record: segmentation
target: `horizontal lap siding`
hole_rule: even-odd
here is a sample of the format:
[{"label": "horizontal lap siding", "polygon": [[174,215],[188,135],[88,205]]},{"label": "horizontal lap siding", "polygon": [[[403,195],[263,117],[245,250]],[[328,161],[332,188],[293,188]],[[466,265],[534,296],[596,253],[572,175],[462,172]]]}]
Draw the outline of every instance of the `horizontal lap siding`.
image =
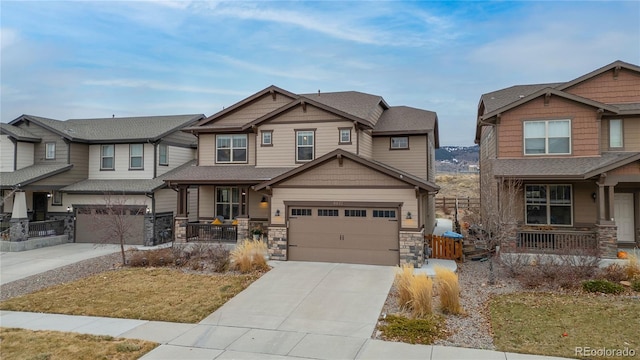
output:
[{"label": "horizontal lap siding", "polygon": [[359,148],[358,149],[360,155],[368,159],[373,159],[373,139],[371,135],[371,130],[359,130],[357,139],[358,139]]},{"label": "horizontal lap siding", "polygon": [[[157,176],[161,175],[176,168],[185,163],[195,158],[195,149],[178,147],[172,146],[167,146],[168,156],[168,166],[158,165],[157,170]],[[159,163],[159,153],[155,155],[157,160]],[[159,152],[159,147],[157,151]]]},{"label": "horizontal lap siding", "polygon": [[199,201],[198,194],[199,193],[198,188],[188,188],[188,197],[187,201],[188,209],[187,208],[188,214],[188,219],[190,222],[194,222],[198,220],[199,215],[198,202]]},{"label": "horizontal lap siding", "polygon": [[548,105],[544,106],[544,99],[540,97],[502,114],[498,128],[498,157],[507,158],[524,158],[523,135],[523,120],[552,120],[571,119],[571,148],[573,156],[592,156],[599,155],[599,123],[596,118],[597,109],[555,96],[551,96]]},{"label": "horizontal lap siding", "polygon": [[406,172],[423,179],[427,179],[427,135],[409,136],[409,150],[390,150],[390,137],[373,137],[373,154],[375,160],[389,165],[395,168]]},{"label": "horizontal lap siding", "polygon": [[248,195],[248,215],[252,218],[260,218],[264,219],[268,218],[269,208],[268,203],[262,204],[261,202],[263,195],[254,191],[249,188]]},{"label": "horizontal lap siding", "polygon": [[334,160],[322,165],[315,169],[311,169],[284,182],[282,186],[343,186],[347,185],[351,187],[378,187],[383,186],[406,187],[411,187],[404,182],[366,167],[348,159],[343,159],[343,163],[341,167],[338,160]]},{"label": "horizontal lap siding", "polygon": [[211,166],[215,165],[215,134],[200,134],[198,144],[198,162],[200,166]]},{"label": "horizontal lap siding", "polygon": [[[12,172],[14,169],[14,144],[7,135],[0,135],[0,172]],[[31,163],[33,163],[33,150],[31,153]]]},{"label": "horizontal lap siding", "polygon": [[155,212],[170,212],[175,213],[176,209],[177,196],[177,192],[171,189],[163,189],[156,191],[154,195],[155,199]]},{"label": "horizontal lap siding", "polygon": [[101,162],[101,145],[91,145],[89,149],[89,179],[149,179],[153,178],[154,158],[154,148],[152,144],[144,144],[144,170],[129,170],[129,144],[115,144],[115,153],[114,166],[115,170],[100,170]]},{"label": "horizontal lap siding", "polygon": [[569,93],[594,100],[600,102],[611,104],[630,103],[636,103],[640,102],[640,74],[621,68],[616,79],[614,76],[614,71],[610,70],[564,90]]},{"label": "horizontal lap siding", "polygon": [[198,209],[199,209],[198,213],[199,217],[204,218],[213,218],[215,215],[215,195],[214,186],[199,186]]},{"label": "horizontal lap siding", "polygon": [[267,94],[253,102],[217,120],[211,124],[220,125],[233,125],[240,126],[257,119],[266,114],[291,102],[291,98],[278,94],[276,95],[276,99],[274,100],[271,94]]},{"label": "horizontal lap siding", "polygon": [[134,205],[146,206],[151,207],[151,199],[143,195],[113,195],[111,196],[87,194],[69,194],[65,193],[63,196],[63,206],[49,206],[49,212],[58,212],[62,211],[66,212],[67,207],[73,206],[74,208],[78,205],[106,205],[108,201],[112,204],[124,204],[125,206]]},{"label": "horizontal lap siding", "polygon": [[[34,157],[35,163],[42,163],[61,162],[66,163],[68,151],[66,143],[62,140],[61,136],[53,133],[33,123],[28,126],[24,123],[20,123],[19,127],[42,139],[41,143],[36,143],[34,149]],[[55,160],[45,160],[46,143],[55,143],[56,150],[55,152]]]}]

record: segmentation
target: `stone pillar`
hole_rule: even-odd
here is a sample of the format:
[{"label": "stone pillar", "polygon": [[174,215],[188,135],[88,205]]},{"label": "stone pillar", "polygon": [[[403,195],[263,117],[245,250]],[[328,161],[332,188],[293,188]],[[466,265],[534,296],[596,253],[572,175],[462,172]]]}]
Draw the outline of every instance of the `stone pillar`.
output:
[{"label": "stone pillar", "polygon": [[178,244],[179,243],[186,243],[187,241],[187,230],[188,218],[186,217],[175,217],[174,224],[174,243]]},{"label": "stone pillar", "polygon": [[500,224],[504,235],[504,239],[502,243],[498,244],[501,252],[517,252],[517,242],[518,224],[514,222],[510,223],[506,223]]},{"label": "stone pillar", "polygon": [[29,222],[28,218],[11,218],[10,223],[10,242],[17,242],[24,241],[28,240]]},{"label": "stone pillar", "polygon": [[617,258],[617,226],[614,224],[595,224],[595,232],[596,238],[598,245],[598,249],[602,258]]},{"label": "stone pillar", "polygon": [[268,228],[268,238],[267,242],[269,258],[271,260],[280,260],[284,261],[287,260],[287,246],[288,246],[286,237],[287,231],[286,227],[281,226],[277,227],[272,226]]},{"label": "stone pillar", "polygon": [[64,234],[68,236],[68,242],[71,243],[75,242],[74,233],[75,235],[75,224],[76,218],[74,214],[75,213],[69,213],[65,216],[64,221]]},{"label": "stone pillar", "polygon": [[152,246],[156,243],[154,227],[154,218],[153,214],[149,213],[144,215],[144,245],[147,246]]},{"label": "stone pillar", "polygon": [[400,231],[399,237],[400,237],[399,249],[400,255],[400,264],[412,264],[416,268],[420,268],[424,263],[424,232],[418,232]]},{"label": "stone pillar", "polygon": [[240,242],[251,238],[250,234],[249,233],[249,218],[247,217],[238,217],[237,219],[236,217],[237,223],[237,241]]}]

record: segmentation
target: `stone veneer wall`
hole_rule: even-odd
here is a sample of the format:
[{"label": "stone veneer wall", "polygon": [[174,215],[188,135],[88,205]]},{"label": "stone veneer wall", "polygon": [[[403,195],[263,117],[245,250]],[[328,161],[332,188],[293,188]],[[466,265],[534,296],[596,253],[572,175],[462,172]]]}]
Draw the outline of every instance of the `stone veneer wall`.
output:
[{"label": "stone veneer wall", "polygon": [[400,231],[399,235],[400,241],[400,264],[412,264],[416,268],[422,267],[424,260],[424,231],[416,232]]},{"label": "stone veneer wall", "polygon": [[237,222],[237,240],[238,242],[243,241],[250,238],[249,229],[249,218],[245,217],[239,217],[241,218],[236,218]]},{"label": "stone veneer wall", "polygon": [[10,242],[24,241],[28,240],[28,236],[29,222],[28,218],[23,218],[19,219],[10,219],[10,231],[9,229],[10,236]]},{"label": "stone veneer wall", "polygon": [[48,220],[64,220],[64,234],[68,236],[68,243],[72,243],[76,240],[74,239],[75,231],[75,217],[73,212],[67,213],[60,212],[56,213],[48,213]]},{"label": "stone veneer wall", "polygon": [[596,239],[598,244],[598,248],[600,252],[600,256],[603,258],[616,258],[618,249],[617,244],[617,225],[606,225],[596,224],[595,229]]},{"label": "stone veneer wall", "polygon": [[268,235],[267,242],[269,258],[271,260],[287,260],[287,231],[286,227],[274,227],[272,226],[268,228]]},{"label": "stone veneer wall", "polygon": [[177,243],[186,243],[187,241],[186,237],[187,227],[189,220],[187,217],[175,217],[174,224],[174,242]]},{"label": "stone veneer wall", "polygon": [[166,235],[165,231],[169,231],[169,235],[171,230],[174,219],[173,218],[173,213],[164,214],[156,215],[155,222],[155,232],[156,244],[158,244],[171,241],[172,239],[170,237],[164,238]]}]

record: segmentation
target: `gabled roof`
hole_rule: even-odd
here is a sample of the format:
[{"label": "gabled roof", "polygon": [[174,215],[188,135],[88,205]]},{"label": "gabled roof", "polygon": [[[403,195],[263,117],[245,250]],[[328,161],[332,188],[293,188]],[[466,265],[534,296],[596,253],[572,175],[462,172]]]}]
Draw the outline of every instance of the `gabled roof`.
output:
[{"label": "gabled roof", "polygon": [[272,186],[329,161],[342,158],[347,158],[355,162],[385,174],[395,178],[408,184],[427,191],[436,191],[440,188],[434,183],[427,181],[405,172],[394,168],[388,165],[375,161],[369,160],[348,151],[341,149],[337,149],[307,163],[284,173],[269,180],[254,186],[254,190],[258,191],[264,189],[268,186]]},{"label": "gabled roof", "polygon": [[520,179],[563,179],[582,180],[590,178],[640,159],[640,152],[606,152],[601,155],[603,156],[591,157],[535,158],[513,159],[493,159],[493,172],[496,177],[500,177]]},{"label": "gabled roof", "polygon": [[41,164],[33,165],[11,172],[0,172],[0,187],[2,188],[23,187],[32,183],[49,177],[66,171],[72,168],[73,164],[56,163],[51,164]]},{"label": "gabled roof", "polygon": [[230,165],[228,166],[189,166],[173,173],[169,176],[164,177],[164,181],[170,186],[178,184],[213,184],[217,183],[236,184],[254,184],[269,180],[290,170],[292,168],[261,168],[250,165]]},{"label": "gabled roof", "polygon": [[19,127],[10,124],[0,123],[0,134],[4,134],[10,136],[19,141],[36,143],[41,142],[41,138],[36,136],[25,130]]},{"label": "gabled roof", "polygon": [[610,64],[604,66],[589,73],[568,82],[560,84],[556,88],[559,90],[564,90],[584,81],[588,80],[605,72],[615,69],[621,69],[623,68],[640,73],[640,67],[632,64],[618,60]]},{"label": "gabled roof", "polygon": [[[63,121],[29,115],[22,115],[9,123],[15,125],[25,122],[33,122],[71,141],[91,143],[118,143],[135,142],[156,141],[183,128],[203,118],[204,114],[190,114],[186,115],[131,117],[83,119],[71,119]],[[194,143],[195,139],[189,138],[190,143]]]},{"label": "gabled roof", "polygon": [[481,104],[484,104],[485,110],[485,114],[501,108],[541,90],[547,88],[553,88],[563,83],[548,83],[542,84],[519,85],[513,86],[481,95]]},{"label": "gabled roof", "polygon": [[386,110],[390,107],[381,96],[354,91],[346,91],[344,92],[336,92],[318,93],[302,94],[301,96],[310,100],[313,100],[361,119],[369,121],[375,124],[377,120],[372,118],[377,106],[380,105]]},{"label": "gabled roof", "polygon": [[431,132],[435,132],[435,147],[439,148],[438,137],[437,113],[431,111],[423,110],[405,106],[394,106],[384,111],[374,128],[373,133],[374,136],[393,135],[405,134],[409,133],[414,134],[425,134]]}]

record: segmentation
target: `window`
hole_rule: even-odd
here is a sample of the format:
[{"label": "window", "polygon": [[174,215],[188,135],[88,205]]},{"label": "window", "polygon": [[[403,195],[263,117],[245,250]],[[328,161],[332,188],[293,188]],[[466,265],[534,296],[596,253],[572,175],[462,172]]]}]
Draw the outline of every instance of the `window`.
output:
[{"label": "window", "polygon": [[165,144],[160,144],[159,147],[158,153],[159,159],[158,161],[159,165],[167,166],[168,164],[168,146]]},{"label": "window", "polygon": [[101,170],[113,170],[114,168],[114,145],[101,145]]},{"label": "window", "polygon": [[291,211],[291,215],[294,216],[311,216],[312,214],[312,213],[311,209],[306,209],[292,208]]},{"label": "window", "polygon": [[49,160],[50,159],[55,159],[56,145],[56,143],[47,143],[45,144],[46,148],[45,155],[45,159]]},{"label": "window", "polygon": [[130,153],[130,158],[129,169],[143,169],[144,166],[143,161],[144,144],[130,144],[129,155]]},{"label": "window", "polygon": [[216,216],[221,216],[227,220],[231,220],[239,215],[240,203],[240,189],[236,187],[216,187]]},{"label": "window", "polygon": [[609,135],[610,139],[609,148],[623,148],[623,138],[622,119],[610,119],[609,122]]},{"label": "window", "polygon": [[273,131],[262,131],[261,134],[261,145],[264,146],[271,146],[273,145],[272,140],[272,135]]},{"label": "window", "polygon": [[396,218],[396,211],[394,210],[373,210],[373,217],[376,218]]},{"label": "window", "polygon": [[296,161],[300,162],[313,160],[314,156],[314,131],[296,131],[297,142]]},{"label": "window", "polygon": [[570,185],[525,185],[526,216],[526,223],[530,225],[535,225],[539,224],[546,225],[572,225],[572,189]]},{"label": "window", "polygon": [[345,215],[343,216],[348,217],[366,217],[367,215],[367,211],[365,210],[352,209],[348,209],[344,211]]},{"label": "window", "polygon": [[55,191],[55,189],[52,193],[52,205],[57,206],[61,206],[62,204],[62,193],[59,191]]},{"label": "window", "polygon": [[318,216],[326,216],[335,217],[339,216],[339,211],[336,209],[318,209]]},{"label": "window", "polygon": [[351,144],[351,128],[340,128],[339,131],[339,143],[342,144]]},{"label": "window", "polygon": [[240,135],[218,135],[216,144],[217,158],[217,162],[222,163],[228,163],[247,162],[247,134],[242,134]]},{"label": "window", "polygon": [[390,147],[392,149],[408,149],[409,147],[409,141],[408,137],[391,137],[390,142],[391,142]]},{"label": "window", "polygon": [[571,125],[570,120],[550,120],[548,121],[524,121],[524,141],[525,155],[552,154],[570,154],[571,130]]}]

